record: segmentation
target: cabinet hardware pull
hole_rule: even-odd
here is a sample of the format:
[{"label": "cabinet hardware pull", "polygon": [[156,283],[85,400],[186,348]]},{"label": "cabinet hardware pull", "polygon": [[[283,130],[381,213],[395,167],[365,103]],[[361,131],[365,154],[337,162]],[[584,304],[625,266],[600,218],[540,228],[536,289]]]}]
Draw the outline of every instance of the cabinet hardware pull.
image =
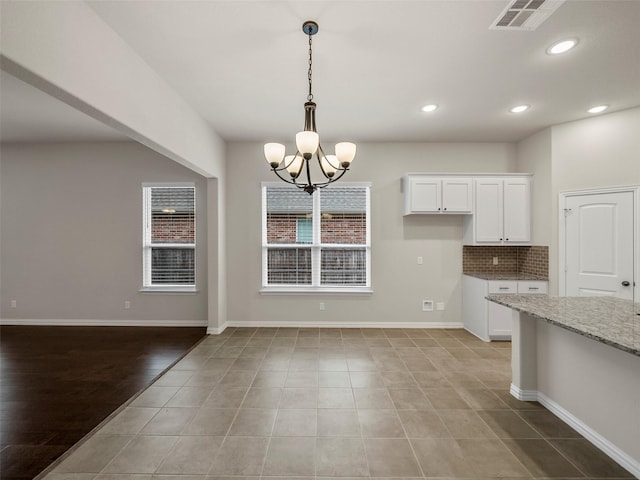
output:
[{"label": "cabinet hardware pull", "polygon": [[507,290],[510,288],[508,287],[499,287],[500,290]]},{"label": "cabinet hardware pull", "polygon": [[539,290],[539,287],[529,287],[529,290]]}]

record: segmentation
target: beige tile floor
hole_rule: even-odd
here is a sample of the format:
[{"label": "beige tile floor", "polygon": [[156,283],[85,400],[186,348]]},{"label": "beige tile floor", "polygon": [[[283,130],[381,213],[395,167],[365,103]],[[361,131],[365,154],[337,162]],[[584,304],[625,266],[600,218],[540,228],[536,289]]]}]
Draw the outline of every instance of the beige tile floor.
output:
[{"label": "beige tile floor", "polygon": [[509,395],[510,373],[510,343],[504,342],[483,343],[463,330],[240,328],[227,330],[220,336],[209,336],[49,473],[45,480],[191,480],[308,479],[377,477],[382,478],[632,478],[629,474],[538,403],[517,401]]}]

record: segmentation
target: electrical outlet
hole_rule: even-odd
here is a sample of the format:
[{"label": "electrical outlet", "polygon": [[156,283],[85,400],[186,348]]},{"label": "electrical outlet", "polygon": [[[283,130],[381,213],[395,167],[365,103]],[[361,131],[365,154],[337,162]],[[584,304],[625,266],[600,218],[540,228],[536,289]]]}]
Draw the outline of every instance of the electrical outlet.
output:
[{"label": "electrical outlet", "polygon": [[440,302],[436,303],[436,310],[440,311],[444,311],[445,309],[445,303],[443,302]]},{"label": "electrical outlet", "polygon": [[320,311],[324,311],[325,309],[325,304],[324,302],[320,302],[319,307]]},{"label": "electrical outlet", "polygon": [[433,302],[432,300],[423,300],[422,303],[422,310],[425,311],[433,311],[434,307]]},{"label": "electrical outlet", "polygon": [[125,301],[124,304],[124,309],[130,309],[131,305],[131,302],[129,301]]},{"label": "electrical outlet", "polygon": [[418,255],[417,260],[418,265],[422,265],[423,263],[423,257]]},{"label": "electrical outlet", "polygon": [[498,257],[493,257],[493,265],[497,265],[499,264],[499,260]]},{"label": "electrical outlet", "polygon": [[17,308],[17,301],[15,300],[11,300],[11,308]]}]

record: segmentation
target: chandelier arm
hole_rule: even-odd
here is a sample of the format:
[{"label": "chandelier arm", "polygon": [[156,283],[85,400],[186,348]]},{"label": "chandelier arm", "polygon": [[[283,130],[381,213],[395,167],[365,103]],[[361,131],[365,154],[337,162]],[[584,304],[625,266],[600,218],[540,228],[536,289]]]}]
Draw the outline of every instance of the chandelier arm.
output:
[{"label": "chandelier arm", "polygon": [[314,103],[314,108],[311,110],[310,115],[311,125],[312,131],[317,132],[315,116],[315,105]]},{"label": "chandelier arm", "polygon": [[334,182],[338,180],[345,174],[348,169],[343,169],[341,168],[337,170],[337,174],[334,174],[334,176],[326,182],[326,186],[327,185]]},{"label": "chandelier arm", "polygon": [[305,114],[304,131],[311,131],[315,132],[314,117],[315,104],[311,102],[307,102],[305,105]]},{"label": "chandelier arm", "polygon": [[[319,143],[318,148],[316,155],[317,160],[321,171],[325,177],[326,178],[330,180],[331,178],[327,173],[324,168],[321,159],[323,157],[326,158],[326,155],[321,145]],[[322,154],[322,157],[319,155]]]},{"label": "chandelier arm", "polygon": [[279,172],[283,170],[285,168],[280,168],[282,169],[272,169],[272,170],[279,178],[287,183],[294,184],[296,183],[282,176]]},{"label": "chandelier arm", "polygon": [[[277,176],[284,182],[294,186],[311,194],[317,188],[322,188],[327,185],[316,186],[316,184],[312,184],[308,185],[304,184],[300,184],[296,182],[296,179],[291,180],[284,177],[275,169],[272,169]],[[283,169],[278,169],[281,170]]]},{"label": "chandelier arm", "polygon": [[304,159],[304,163],[306,171],[307,180],[307,184],[310,186],[314,185],[311,180],[311,176],[310,161],[311,159],[308,160]]}]

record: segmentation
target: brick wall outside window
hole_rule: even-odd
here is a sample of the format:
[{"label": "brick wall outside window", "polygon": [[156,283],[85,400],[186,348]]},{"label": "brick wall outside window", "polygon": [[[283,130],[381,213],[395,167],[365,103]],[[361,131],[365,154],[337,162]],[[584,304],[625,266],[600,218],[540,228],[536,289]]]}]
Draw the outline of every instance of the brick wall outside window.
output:
[{"label": "brick wall outside window", "polygon": [[195,243],[195,237],[193,213],[170,213],[154,212],[152,215],[152,243]]},{"label": "brick wall outside window", "polygon": [[[365,216],[360,214],[325,214],[321,226],[322,236],[321,243],[330,244],[362,244],[366,243],[366,235]],[[269,214],[267,218],[267,243],[271,244],[276,243],[288,244],[297,242],[297,222],[299,218],[306,219],[307,215],[275,214]]]}]

